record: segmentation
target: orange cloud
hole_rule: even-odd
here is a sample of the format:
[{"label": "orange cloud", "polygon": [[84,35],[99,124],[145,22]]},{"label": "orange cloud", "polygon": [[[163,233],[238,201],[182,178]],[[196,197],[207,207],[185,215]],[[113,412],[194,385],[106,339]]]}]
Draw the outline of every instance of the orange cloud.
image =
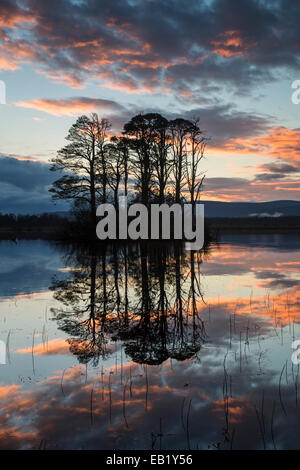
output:
[{"label": "orange cloud", "polygon": [[7,39],[3,44],[0,44],[0,69],[7,70],[15,70],[20,69],[20,63],[25,63],[29,62],[36,57],[36,52],[29,43],[23,42],[17,42],[15,43]]},{"label": "orange cloud", "polygon": [[0,70],[11,70],[13,71],[21,68],[17,65],[12,61],[5,57],[1,57],[0,55]]},{"label": "orange cloud", "polygon": [[227,58],[229,57],[245,55],[248,50],[253,47],[257,45],[257,42],[253,41],[246,41],[241,35],[241,31],[232,30],[228,30],[230,31],[225,31],[225,33],[218,36],[221,39],[214,40],[210,42],[213,47],[212,52],[220,55]]},{"label": "orange cloud", "polygon": [[[225,202],[244,201],[253,201],[257,202],[283,199],[293,199],[298,200],[300,186],[298,181],[290,179],[279,182],[280,181],[263,181],[249,180],[242,178],[208,178],[204,183],[204,188],[205,200],[217,200]],[[225,183],[221,183],[223,179]]]},{"label": "orange cloud", "polygon": [[[251,155],[262,158],[275,160],[274,163],[268,163],[254,167],[257,171],[257,178],[252,180],[244,178],[208,178],[204,183],[205,199],[210,200],[235,201],[265,201],[275,199],[298,199],[300,187],[297,174],[300,163],[300,129],[292,129],[281,126],[271,128],[265,135],[246,138],[232,138],[217,146],[209,148],[209,152],[218,156],[228,158],[229,155],[234,158],[240,155]],[[258,178],[262,172],[264,177],[270,175],[270,178]],[[278,174],[282,174],[279,178],[275,179]]]},{"label": "orange cloud", "polygon": [[21,389],[21,386],[19,385],[14,384],[12,385],[1,385],[0,388],[0,399],[2,400],[10,397]]},{"label": "orange cloud", "polygon": [[[65,354],[69,354],[69,347],[70,347],[69,343],[67,343],[65,339],[61,338],[57,338],[50,341],[36,345],[33,349],[33,353],[36,355],[52,355]],[[32,348],[25,348],[21,349],[18,349],[16,352],[20,354],[32,354]]]},{"label": "orange cloud", "polygon": [[74,116],[95,111],[100,110],[109,114],[121,109],[122,107],[113,101],[102,99],[96,99],[84,97],[76,97],[74,98],[70,98],[58,100],[46,99],[36,99],[32,101],[22,101],[14,103],[16,106],[31,109],[42,111],[55,116]]},{"label": "orange cloud", "polygon": [[12,12],[10,15],[8,11],[6,11],[0,12],[0,25],[1,27],[10,28],[16,28],[19,23],[33,23],[35,22],[35,18],[27,12],[20,9],[19,8],[17,12]]},{"label": "orange cloud", "polygon": [[283,126],[277,126],[270,129],[269,133],[258,137],[246,138],[233,138],[226,141],[221,148],[211,148],[212,151],[219,151],[227,153],[250,154],[257,154],[274,157],[286,161],[300,163],[300,129],[290,129]]},{"label": "orange cloud", "polygon": [[[227,410],[228,412],[231,416],[231,423],[236,423],[240,422],[243,418],[243,415],[246,414],[246,408],[248,404],[248,400],[244,397],[240,398],[236,398],[228,397],[227,402]],[[213,408],[215,412],[220,413],[224,413],[224,408],[225,402],[223,397],[222,399],[216,400],[213,404]]]}]

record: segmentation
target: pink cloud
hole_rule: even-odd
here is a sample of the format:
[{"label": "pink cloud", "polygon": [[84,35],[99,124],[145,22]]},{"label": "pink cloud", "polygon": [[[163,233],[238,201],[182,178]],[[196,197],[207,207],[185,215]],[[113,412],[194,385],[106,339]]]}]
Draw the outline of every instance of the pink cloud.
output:
[{"label": "pink cloud", "polygon": [[[47,342],[38,344],[34,346],[33,353],[36,355],[50,355],[69,354],[69,343],[65,339],[61,338],[56,338]],[[18,349],[16,352],[20,354],[32,354],[32,348],[25,348],[21,349]]]},{"label": "pink cloud", "polygon": [[112,101],[101,99],[82,97],[74,97],[59,100],[49,99],[36,99],[32,101],[22,101],[15,103],[16,106],[31,109],[42,111],[55,116],[75,116],[81,114],[97,111],[110,114],[121,110],[122,106]]}]

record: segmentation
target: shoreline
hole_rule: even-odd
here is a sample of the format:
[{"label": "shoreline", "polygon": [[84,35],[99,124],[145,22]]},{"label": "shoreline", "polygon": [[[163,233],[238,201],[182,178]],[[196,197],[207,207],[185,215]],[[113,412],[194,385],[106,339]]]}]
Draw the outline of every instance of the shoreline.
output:
[{"label": "shoreline", "polygon": [[[222,233],[255,233],[259,234],[280,233],[300,233],[300,217],[291,216],[293,217],[263,218],[205,218],[206,233],[209,233],[213,238],[217,237]],[[0,240],[9,240],[14,241],[18,239],[38,239],[70,241],[76,240],[76,237],[68,235],[66,231],[59,231],[52,226],[36,227],[29,230],[27,225],[23,230],[21,226],[18,230],[11,227],[0,227]],[[60,219],[61,224],[68,221],[65,219]],[[106,240],[110,243],[113,240]],[[86,242],[92,241],[87,239]],[[164,241],[162,240],[153,240],[156,241]],[[100,242],[105,244],[105,241]]]}]

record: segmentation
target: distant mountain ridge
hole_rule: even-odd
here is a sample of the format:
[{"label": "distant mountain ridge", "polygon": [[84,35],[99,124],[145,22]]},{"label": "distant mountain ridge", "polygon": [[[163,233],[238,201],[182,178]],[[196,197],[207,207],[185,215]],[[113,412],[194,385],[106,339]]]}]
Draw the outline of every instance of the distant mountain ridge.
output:
[{"label": "distant mountain ridge", "polygon": [[[263,217],[300,216],[300,201],[288,200],[281,200],[266,202],[233,202],[211,201],[201,200],[200,203],[205,205],[204,206],[205,217],[212,218],[224,217],[227,218]],[[66,211],[45,211],[49,214],[54,213],[62,217],[70,217],[70,212]],[[34,210],[32,214],[42,214],[42,212],[36,212]]]},{"label": "distant mountain ridge", "polygon": [[[282,200],[266,202],[233,202],[209,201],[201,200],[200,203],[205,205],[204,209],[205,217],[212,218],[218,217],[231,218],[260,217],[266,217],[299,216],[300,218],[300,201],[288,200]],[[68,216],[68,212],[61,211],[56,214],[66,217]]]},{"label": "distant mountain ridge", "polygon": [[282,200],[266,202],[232,202],[210,201],[201,200],[200,202],[204,205],[205,216],[210,218],[217,217],[235,218],[236,217],[270,217],[293,216],[300,216],[300,201],[286,200]]}]

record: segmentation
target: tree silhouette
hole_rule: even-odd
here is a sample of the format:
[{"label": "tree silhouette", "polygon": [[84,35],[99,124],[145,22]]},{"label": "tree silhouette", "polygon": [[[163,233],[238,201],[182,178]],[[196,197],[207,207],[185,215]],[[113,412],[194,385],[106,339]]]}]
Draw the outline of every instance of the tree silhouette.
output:
[{"label": "tree silhouette", "polygon": [[152,113],[148,114],[134,116],[129,122],[125,124],[123,134],[129,137],[128,142],[130,150],[131,171],[136,179],[136,188],[141,194],[141,202],[147,207],[152,199],[153,179],[154,143],[156,135],[156,120],[162,116]]},{"label": "tree silhouette", "polygon": [[199,119],[194,119],[192,122],[192,126],[190,129],[188,146],[183,163],[183,172],[186,183],[190,201],[194,209],[196,203],[199,198],[204,178],[204,175],[199,165],[204,157],[204,152],[207,140],[199,126]]},{"label": "tree silhouette", "polygon": [[172,165],[172,175],[174,179],[175,193],[175,202],[180,203],[182,199],[182,190],[187,182],[184,179],[184,160],[186,156],[188,149],[188,144],[191,130],[193,126],[191,122],[185,119],[179,118],[169,122],[170,131],[171,133]]},{"label": "tree silhouette", "polygon": [[105,142],[110,124],[106,119],[101,119],[94,113],[90,117],[82,116],[77,119],[76,123],[72,125],[66,138],[70,143],[57,152],[57,156],[51,160],[52,165],[51,171],[64,171],[62,176],[54,182],[50,190],[54,200],[59,199],[68,200],[78,207],[83,207],[87,208],[92,226],[96,227],[96,209],[97,205],[100,200],[106,201],[107,174],[106,169]]}]

